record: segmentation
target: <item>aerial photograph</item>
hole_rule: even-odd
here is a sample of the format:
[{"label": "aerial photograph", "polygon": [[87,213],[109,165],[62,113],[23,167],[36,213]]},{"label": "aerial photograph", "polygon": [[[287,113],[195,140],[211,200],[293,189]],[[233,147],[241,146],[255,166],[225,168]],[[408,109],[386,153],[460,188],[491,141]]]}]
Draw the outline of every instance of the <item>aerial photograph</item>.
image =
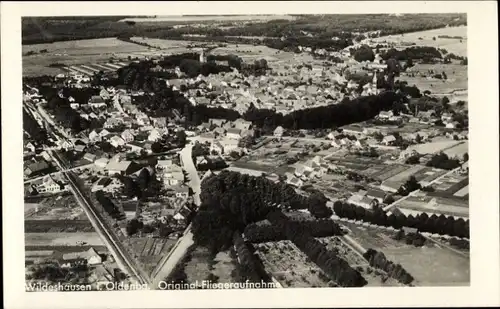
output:
[{"label": "aerial photograph", "polygon": [[22,31],[25,290],[29,292],[71,291],[381,287],[445,287],[470,285],[467,13],[448,13],[436,14],[219,15],[22,17]]}]

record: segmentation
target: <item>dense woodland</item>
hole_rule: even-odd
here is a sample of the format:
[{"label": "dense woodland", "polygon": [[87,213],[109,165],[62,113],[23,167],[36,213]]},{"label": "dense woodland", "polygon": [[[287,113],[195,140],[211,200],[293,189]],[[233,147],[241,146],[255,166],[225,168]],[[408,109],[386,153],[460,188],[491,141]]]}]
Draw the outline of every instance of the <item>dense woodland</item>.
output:
[{"label": "dense woodland", "polygon": [[[251,223],[245,227],[244,234],[246,240],[253,243],[269,242],[274,241],[286,240],[287,238],[286,234],[278,227],[270,224],[263,224]],[[330,219],[320,219],[316,220],[298,221],[296,225],[302,230],[307,230],[314,237],[325,237],[343,235],[344,233],[339,225]]]},{"label": "dense woodland", "polygon": [[[153,22],[149,23],[119,22],[124,16],[116,16],[84,17],[67,19],[63,17],[36,17],[22,18],[22,44],[32,44],[71,40],[88,39],[123,36],[130,37],[135,36],[168,39],[184,39],[201,41],[255,44],[262,44],[261,40],[245,38],[252,36],[268,38],[263,43],[268,46],[280,49],[293,49],[300,45],[318,48],[344,48],[347,41],[360,38],[357,32],[378,31],[380,35],[395,34],[433,29],[449,26],[466,25],[466,14],[406,14],[402,16],[390,16],[386,14],[353,14],[351,15],[312,15],[295,16],[295,20],[273,20],[265,22],[251,22],[243,25],[239,24],[226,23],[232,27],[220,28],[220,23],[216,23],[211,27],[195,27],[188,25],[196,22],[182,22],[187,26],[175,29],[172,27],[180,22]],[[206,37],[186,37],[185,34],[200,34]]]},{"label": "dense woodland", "polygon": [[36,143],[41,144],[48,144],[48,135],[46,130],[40,127],[40,126],[36,120],[24,109],[23,110],[23,128],[29,135],[32,140]]},{"label": "dense woodland", "polygon": [[334,213],[340,217],[355,220],[359,220],[382,226],[389,226],[398,229],[405,227],[416,228],[421,232],[425,232],[443,235],[455,236],[463,238],[469,238],[469,220],[465,220],[461,218],[456,219],[452,216],[448,216],[432,214],[432,216],[422,213],[416,216],[411,215],[407,216],[401,213],[396,215],[393,213],[389,215],[380,209],[370,210],[363,207],[339,201],[334,202]]}]

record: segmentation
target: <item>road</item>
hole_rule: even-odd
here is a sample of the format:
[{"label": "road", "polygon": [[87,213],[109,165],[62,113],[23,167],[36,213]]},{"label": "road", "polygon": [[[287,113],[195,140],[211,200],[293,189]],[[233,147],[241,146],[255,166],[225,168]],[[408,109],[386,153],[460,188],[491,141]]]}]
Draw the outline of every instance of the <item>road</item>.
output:
[{"label": "road", "polygon": [[[157,288],[160,281],[161,281],[168,277],[182,258],[183,258],[189,248],[194,243],[193,239],[193,235],[191,231],[191,225],[189,225],[185,231],[183,236],[179,239],[172,249],[158,264],[157,268],[152,273],[152,287]],[[194,203],[199,207],[201,204],[200,196],[201,188],[201,181],[193,161],[192,158],[192,150],[193,144],[189,143],[180,151],[181,161],[182,166],[189,176],[189,185],[192,189],[194,194],[193,197]]]},{"label": "road", "polygon": [[65,163],[56,155],[49,150],[49,154],[53,159],[53,161],[57,164],[68,181],[70,191],[71,191],[91,222],[94,228],[110,251],[118,265],[130,275],[132,280],[142,284],[150,284],[150,281],[147,275],[137,268],[135,261],[126,250],[116,235],[112,232],[112,228],[106,225],[106,224],[98,210],[95,210],[91,202],[81,190],[77,182],[77,175],[70,171],[67,171]]},{"label": "road", "polygon": [[[403,197],[397,200],[391,204],[382,209],[385,211],[387,211],[389,210],[395,206],[408,198],[412,196],[414,196],[422,190],[415,190],[417,191],[410,192],[407,196],[403,196]],[[429,186],[440,180],[445,177],[457,171],[461,168],[461,166],[451,170],[444,174],[429,182],[430,183],[426,186]]]},{"label": "road", "polygon": [[63,170],[63,171],[58,170],[58,171],[41,176],[24,181],[24,184],[29,184],[29,183],[37,181],[37,180],[45,178],[47,176],[52,175],[56,175],[61,173],[62,172],[72,171],[86,168],[90,167],[94,165],[94,163],[90,163],[92,164],[88,164]]}]

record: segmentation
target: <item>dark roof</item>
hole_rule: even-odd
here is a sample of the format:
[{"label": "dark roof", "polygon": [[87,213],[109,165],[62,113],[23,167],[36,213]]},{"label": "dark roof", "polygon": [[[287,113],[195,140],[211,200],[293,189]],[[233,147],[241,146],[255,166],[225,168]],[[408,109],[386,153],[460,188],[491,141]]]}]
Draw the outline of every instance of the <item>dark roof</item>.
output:
[{"label": "dark roof", "polygon": [[103,177],[105,178],[101,178],[98,182],[97,185],[105,186],[109,185],[112,181],[110,178],[106,177]]},{"label": "dark roof", "polygon": [[123,202],[122,205],[123,211],[136,211],[138,206],[138,202],[136,201],[125,201],[127,202]]},{"label": "dark roof", "polygon": [[40,161],[28,165],[27,168],[28,169],[33,172],[37,172],[42,171],[49,168],[49,166],[47,162],[45,161]]}]

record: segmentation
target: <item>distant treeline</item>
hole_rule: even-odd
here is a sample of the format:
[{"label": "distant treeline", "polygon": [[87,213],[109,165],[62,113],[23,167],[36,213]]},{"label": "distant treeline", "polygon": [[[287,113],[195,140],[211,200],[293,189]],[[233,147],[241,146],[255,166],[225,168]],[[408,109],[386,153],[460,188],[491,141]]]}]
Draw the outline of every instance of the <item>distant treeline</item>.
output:
[{"label": "distant treeline", "polygon": [[374,224],[384,226],[389,226],[398,229],[405,227],[415,228],[422,232],[444,235],[455,236],[463,238],[469,238],[469,220],[465,220],[461,218],[456,219],[452,216],[447,217],[443,215],[438,216],[435,214],[429,217],[426,213],[422,213],[415,216],[411,215],[407,216],[401,213],[395,214],[393,213],[388,216],[386,212],[379,210],[373,211],[363,207],[339,201],[335,201],[333,210],[337,216],[353,220],[360,220]]}]

